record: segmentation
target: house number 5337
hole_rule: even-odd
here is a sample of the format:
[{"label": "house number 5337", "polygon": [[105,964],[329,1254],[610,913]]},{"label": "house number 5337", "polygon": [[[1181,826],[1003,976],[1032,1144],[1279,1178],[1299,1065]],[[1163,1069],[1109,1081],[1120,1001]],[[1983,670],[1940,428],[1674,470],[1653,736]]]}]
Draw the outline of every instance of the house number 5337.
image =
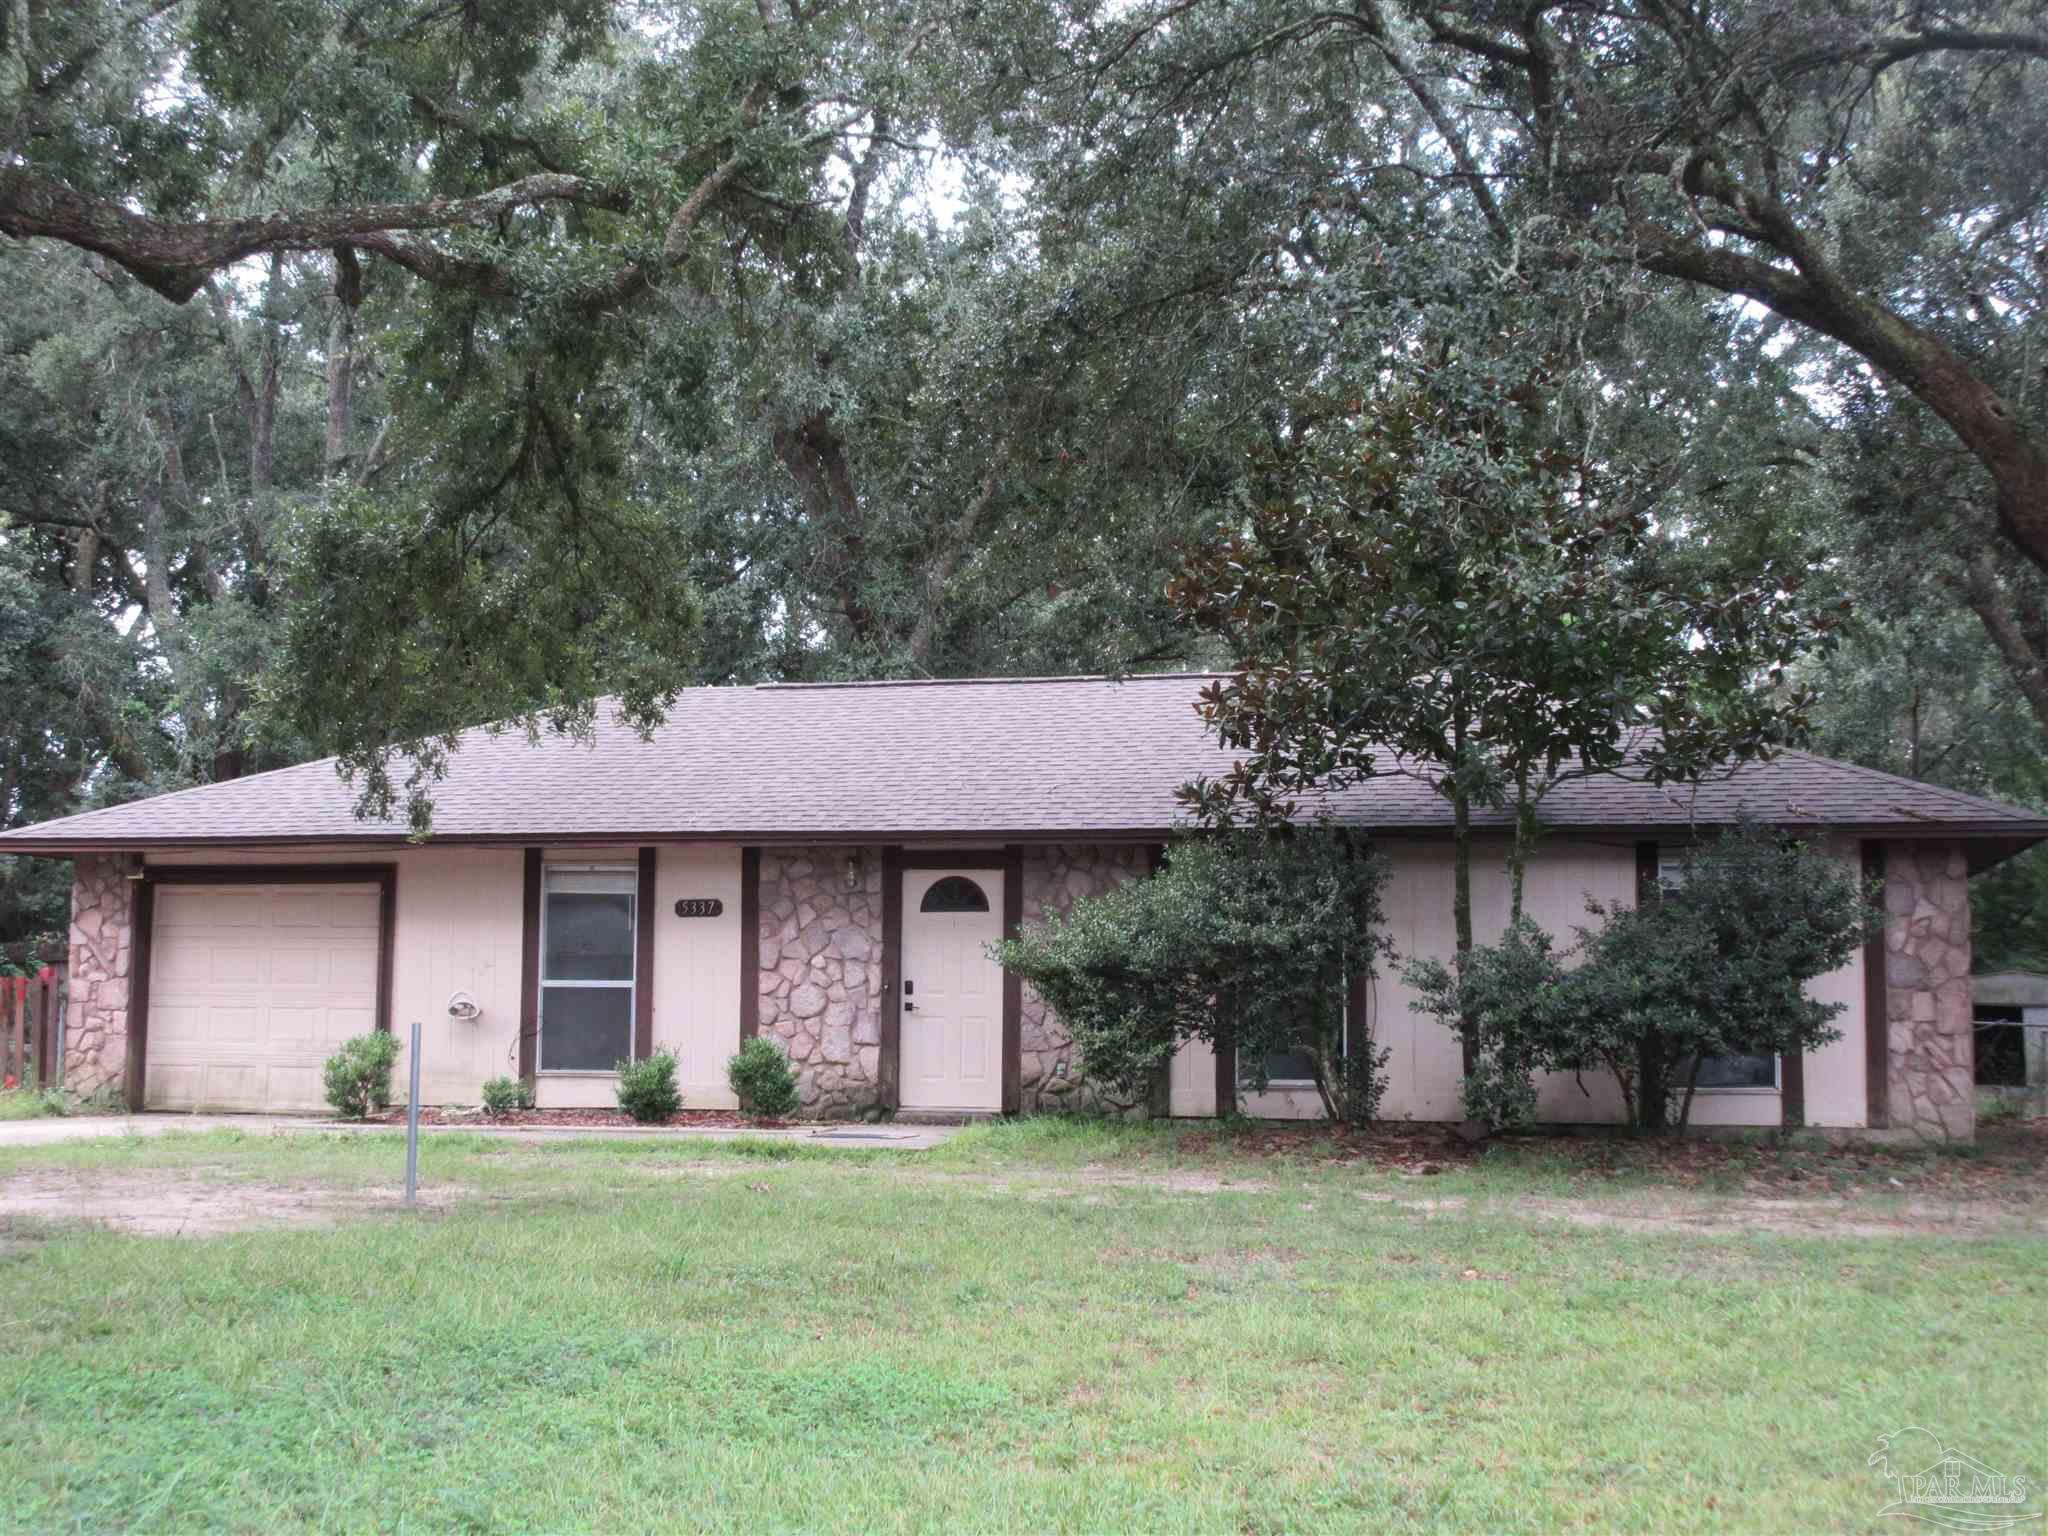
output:
[{"label": "house number 5337", "polygon": [[684,898],[676,901],[674,905],[675,915],[681,918],[716,918],[723,914],[723,902],[717,898]]}]

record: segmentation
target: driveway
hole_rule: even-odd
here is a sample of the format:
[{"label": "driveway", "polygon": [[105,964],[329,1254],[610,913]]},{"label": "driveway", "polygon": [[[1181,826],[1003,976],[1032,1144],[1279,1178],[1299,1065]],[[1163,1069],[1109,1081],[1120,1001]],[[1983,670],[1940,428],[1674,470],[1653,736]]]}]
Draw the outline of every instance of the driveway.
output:
[{"label": "driveway", "polygon": [[[311,1134],[392,1135],[399,1132],[387,1126],[357,1126],[329,1119],[298,1116],[145,1113],[136,1115],[71,1116],[0,1122],[0,1149],[125,1136],[147,1136],[167,1133],[233,1130],[253,1135]],[[769,1129],[698,1127],[640,1130],[596,1128],[497,1127],[485,1125],[421,1126],[422,1136],[458,1134],[527,1142],[582,1138],[613,1140],[656,1140],[686,1138],[728,1140],[749,1138],[814,1142],[823,1146],[878,1147],[911,1150],[929,1149],[952,1136],[959,1127],[848,1123]]]}]

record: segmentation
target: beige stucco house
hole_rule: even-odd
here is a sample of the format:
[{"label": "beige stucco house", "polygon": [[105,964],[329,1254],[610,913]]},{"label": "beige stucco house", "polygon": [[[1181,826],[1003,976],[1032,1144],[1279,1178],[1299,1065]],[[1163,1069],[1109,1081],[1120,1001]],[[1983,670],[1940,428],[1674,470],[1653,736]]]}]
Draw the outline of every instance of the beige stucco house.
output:
[{"label": "beige stucco house", "polygon": [[[666,1047],[677,1055],[686,1104],[730,1106],[724,1064],[745,1036],[773,1037],[795,1061],[806,1110],[1033,1111],[1076,1101],[1075,1060],[1057,1019],[985,956],[991,940],[1116,882],[1146,875],[1176,825],[1176,786],[1229,765],[1192,707],[1203,678],[1183,676],[725,688],[685,691],[651,741],[607,720],[592,742],[470,732],[436,792],[432,838],[409,843],[402,825],[360,820],[331,762],[314,763],[65,818],[0,835],[0,851],[75,859],[65,1076],[81,1092],[116,1084],[137,1109],[318,1110],[321,1061],[349,1034],[422,1022],[423,1099],[474,1103],[488,1077],[532,1075],[543,1107],[611,1104],[615,1062]],[[1801,1058],[1717,1061],[1693,1113],[1699,1124],[1888,1128],[1956,1138],[1973,1131],[1968,875],[2048,836],[2048,820],[2027,811],[1792,752],[1692,790],[1593,778],[1559,787],[1542,807],[1547,836],[1528,877],[1530,915],[1561,934],[1582,918],[1586,897],[1629,900],[1670,851],[1704,830],[1746,819],[1797,829],[1886,882],[1887,933],[1818,989],[1847,1004],[1840,1040]],[[1451,875],[1446,806],[1416,780],[1387,774],[1331,798],[1335,819],[1370,834],[1394,867],[1384,899],[1395,945],[1404,956],[1449,952]],[[1385,1115],[1426,1121],[1458,1118],[1459,1046],[1384,974],[1351,988],[1356,1027],[1393,1051]],[[1205,1116],[1238,1090],[1235,1065],[1191,1049],[1171,1073],[1171,1111]],[[1621,1113],[1612,1084],[1563,1078],[1543,1085],[1544,1112],[1559,1122],[1611,1122]],[[1241,1102],[1254,1115],[1313,1116],[1318,1100],[1280,1061],[1272,1087]],[[1490,858],[1476,898],[1483,936],[1505,922],[1505,877]]]}]

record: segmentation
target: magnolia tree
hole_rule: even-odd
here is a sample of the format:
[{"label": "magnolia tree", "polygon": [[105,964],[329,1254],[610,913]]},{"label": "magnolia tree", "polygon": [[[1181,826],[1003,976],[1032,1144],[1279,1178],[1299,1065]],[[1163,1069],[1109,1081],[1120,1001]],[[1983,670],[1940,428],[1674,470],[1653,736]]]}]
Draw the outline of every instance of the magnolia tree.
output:
[{"label": "magnolia tree", "polygon": [[1844,965],[1879,919],[1875,892],[1834,857],[1745,827],[1690,851],[1674,888],[1646,891],[1636,906],[1588,903],[1597,925],[1578,928],[1575,952],[1560,955],[1549,935],[1527,920],[1513,925],[1498,945],[1475,949],[1460,973],[1434,960],[1410,967],[1420,994],[1413,1006],[1450,1024],[1468,1018],[1478,1022],[1479,1058],[1464,1087],[1467,1114],[1500,1126],[1534,1118],[1534,1073],[1605,1071],[1618,1083],[1629,1125],[1648,1130],[1687,1126],[1703,1063],[1730,1055],[1798,1056],[1840,1037],[1832,1022],[1846,1007],[1810,997],[1806,984]]},{"label": "magnolia tree", "polygon": [[[1471,878],[1474,810],[1511,809],[1511,918],[1519,921],[1524,867],[1537,839],[1540,802],[1562,782],[1599,774],[1687,784],[1743,759],[1767,756],[1802,731],[1811,695],[1786,683],[1786,665],[1830,632],[1835,618],[1804,601],[1805,572],[1760,562],[1744,571],[1677,547],[1655,530],[1652,499],[1563,445],[1544,419],[1540,377],[1512,390],[1489,389],[1483,373],[1447,367],[1424,371],[1380,398],[1298,403],[1305,430],[1260,463],[1249,504],[1233,526],[1194,552],[1171,590],[1182,616],[1229,647],[1233,674],[1203,691],[1202,709],[1226,745],[1244,752],[1233,773],[1182,792],[1196,812],[1217,822],[1286,820],[1303,801],[1387,772],[1417,777],[1448,802],[1455,846],[1454,927],[1460,957],[1473,950]],[[1477,1021],[1462,1021],[1467,1071],[1476,1065]]]},{"label": "magnolia tree", "polygon": [[1178,843],[1159,874],[1076,902],[1068,913],[1001,945],[1002,965],[1031,984],[1066,1025],[1077,1048],[1082,1074],[1113,1099],[1132,1103],[1145,1096],[1181,1046],[1194,1039],[1235,1055],[1253,1089],[1265,1088],[1269,1054],[1300,1051],[1308,1058],[1326,1111],[1334,1120],[1367,1120],[1377,1104],[1385,1052],[1374,1058],[1359,1040],[1346,1049],[1344,998],[1347,978],[1369,970],[1385,944],[1377,935],[1384,865],[1363,849],[1325,830],[1222,833]]}]

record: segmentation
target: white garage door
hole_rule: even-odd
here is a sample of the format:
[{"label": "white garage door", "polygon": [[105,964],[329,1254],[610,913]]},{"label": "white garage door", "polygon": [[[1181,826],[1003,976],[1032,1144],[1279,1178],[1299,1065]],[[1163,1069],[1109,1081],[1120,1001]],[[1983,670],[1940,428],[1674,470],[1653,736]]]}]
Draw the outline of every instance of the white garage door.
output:
[{"label": "white garage door", "polygon": [[163,884],[154,893],[146,1050],[145,1103],[148,1108],[296,1112],[324,1109],[321,1066],[341,1041],[376,1027],[380,889],[375,884],[206,886]]}]

